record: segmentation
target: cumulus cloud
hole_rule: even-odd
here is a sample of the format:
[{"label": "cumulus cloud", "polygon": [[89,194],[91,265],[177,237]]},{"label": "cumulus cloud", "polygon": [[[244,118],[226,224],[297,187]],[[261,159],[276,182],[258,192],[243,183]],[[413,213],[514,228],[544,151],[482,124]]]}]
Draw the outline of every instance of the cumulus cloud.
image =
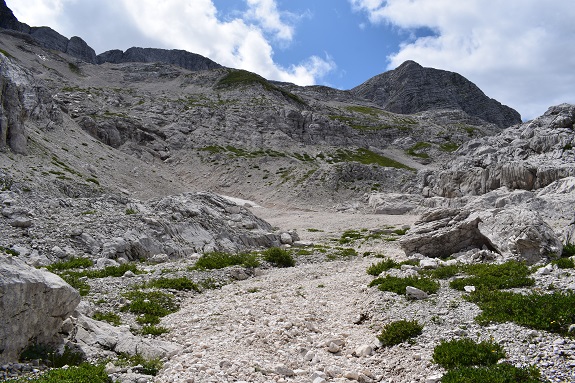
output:
[{"label": "cumulus cloud", "polygon": [[305,62],[285,68],[273,61],[273,48],[265,33],[272,33],[275,38],[290,41],[293,37],[293,28],[282,21],[275,2],[271,0],[247,0],[248,10],[245,17],[237,17],[230,20],[220,20],[215,6],[211,0],[196,0],[192,1],[174,0],[166,0],[159,2],[155,0],[121,0],[133,21],[146,36],[157,40],[167,47],[176,47],[206,56],[223,65],[252,71],[270,79],[292,82],[302,85],[315,84],[319,78],[336,67],[332,59],[315,56],[310,58]]},{"label": "cumulus cloud", "polygon": [[[8,5],[18,19],[22,21],[23,20],[28,24],[32,26],[49,26],[56,29],[59,25],[57,21],[57,16],[61,13],[65,1],[71,1],[69,0],[30,0],[25,2],[21,1],[13,1],[7,1]],[[46,19],[52,21],[53,23],[49,25],[46,23]]]},{"label": "cumulus cloud", "polygon": [[531,118],[543,113],[548,106],[563,102],[575,102],[575,93],[572,86],[575,81],[575,49],[572,44],[575,38],[575,10],[570,0],[558,0],[551,2],[543,2],[536,0],[515,0],[499,1],[471,0],[461,1],[439,0],[349,0],[354,9],[366,13],[371,24],[385,23],[407,30],[429,29],[433,34],[406,40],[397,51],[389,56],[389,70],[409,59],[424,65],[459,72],[477,84],[488,95],[519,110],[524,118]]}]

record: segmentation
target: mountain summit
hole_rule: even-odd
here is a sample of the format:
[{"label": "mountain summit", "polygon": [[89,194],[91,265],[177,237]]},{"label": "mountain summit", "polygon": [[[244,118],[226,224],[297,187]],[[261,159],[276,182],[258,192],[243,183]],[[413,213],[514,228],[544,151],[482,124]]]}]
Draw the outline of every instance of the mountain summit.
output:
[{"label": "mountain summit", "polygon": [[410,114],[428,110],[451,109],[462,110],[471,116],[475,116],[504,128],[521,122],[521,118],[518,112],[488,97],[474,84],[459,74],[452,72],[430,68],[426,68],[413,61],[406,61],[394,70],[383,73],[372,78],[351,90],[355,96],[371,101],[388,111],[403,114]]}]

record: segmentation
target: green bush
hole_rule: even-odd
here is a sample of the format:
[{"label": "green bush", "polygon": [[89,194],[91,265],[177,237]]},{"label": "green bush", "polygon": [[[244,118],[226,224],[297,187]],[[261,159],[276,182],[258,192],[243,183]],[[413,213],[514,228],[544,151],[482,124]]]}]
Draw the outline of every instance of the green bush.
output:
[{"label": "green bush", "polygon": [[568,243],[563,246],[562,257],[568,257],[575,256],[575,244],[569,243]]},{"label": "green bush", "polygon": [[276,248],[271,248],[267,249],[263,252],[264,260],[271,263],[277,267],[291,267],[295,266],[295,261],[289,251],[280,248],[274,247]]},{"label": "green bush", "polygon": [[409,340],[421,334],[422,332],[423,326],[416,321],[399,320],[385,325],[381,333],[378,337],[381,343],[385,346],[392,346]]},{"label": "green bush", "polygon": [[369,285],[370,287],[377,286],[382,291],[387,291],[394,292],[398,294],[405,294],[407,285],[420,289],[430,294],[436,293],[440,286],[437,282],[429,278],[423,277],[411,277],[401,278],[393,276],[388,276],[374,279]]},{"label": "green bush", "polygon": [[450,369],[459,367],[480,366],[488,366],[496,364],[499,359],[505,358],[505,353],[503,349],[499,344],[491,342],[486,342],[477,343],[470,339],[465,338],[448,341],[443,341],[435,347],[432,358],[434,363],[438,364],[446,369]]},{"label": "green bush", "polygon": [[503,289],[528,286],[535,284],[534,279],[528,277],[531,272],[528,266],[521,262],[514,261],[510,261],[502,264],[481,264],[469,265],[463,268],[466,273],[472,275],[471,277],[456,279],[450,283],[450,287],[462,291],[466,285],[471,285],[478,288],[483,287],[491,289]]},{"label": "green bush", "polygon": [[126,353],[122,353],[115,362],[114,364],[120,367],[141,366],[142,368],[141,373],[148,375],[156,376],[161,369],[163,364],[159,358],[147,359],[140,354],[132,355]]},{"label": "green bush", "polygon": [[122,308],[123,311],[128,311],[137,314],[147,314],[162,317],[177,311],[179,308],[172,294],[166,293],[159,291],[151,291],[147,292],[137,291],[132,291],[124,294],[124,296],[131,301],[131,302]]},{"label": "green bush", "polygon": [[568,269],[575,268],[575,264],[572,258],[560,258],[551,262],[553,264],[562,269]]},{"label": "green bush", "polygon": [[50,367],[55,368],[59,368],[66,365],[71,366],[81,365],[84,360],[84,353],[76,351],[66,346],[61,354],[51,347],[41,344],[32,344],[23,350],[19,356],[19,361],[23,361],[26,362],[38,359]]},{"label": "green bush", "polygon": [[198,292],[200,291],[198,285],[186,277],[179,277],[177,278],[161,278],[149,281],[144,285],[147,287],[157,288],[164,289],[171,289],[181,291],[187,291],[192,290]]},{"label": "green bush", "polygon": [[363,236],[359,231],[355,230],[348,230],[343,233],[338,241],[341,244],[347,244],[351,242],[362,238]]},{"label": "green bush", "polygon": [[17,383],[31,382],[38,383],[109,383],[110,379],[105,371],[105,365],[103,364],[93,365],[89,363],[84,363],[78,366],[73,366],[66,369],[55,369],[49,371],[37,378],[21,378],[15,381]]},{"label": "green bush", "polygon": [[59,274],[59,275],[64,281],[77,290],[81,296],[87,296],[91,288],[89,284],[85,281],[80,279],[80,276],[79,276],[75,274]]},{"label": "green bush", "polygon": [[448,371],[441,379],[442,383],[528,383],[541,383],[539,368],[533,367],[520,368],[504,363],[484,367],[462,367]]},{"label": "green bush", "polygon": [[70,260],[64,261],[56,262],[50,265],[46,266],[46,269],[52,272],[74,269],[83,268],[93,267],[93,260],[86,258],[71,258]]},{"label": "green bush", "polygon": [[170,331],[166,328],[161,326],[150,325],[146,325],[142,327],[141,332],[142,335],[148,335],[157,336],[168,332]]},{"label": "green bush", "polygon": [[136,322],[140,324],[141,325],[155,325],[159,324],[161,320],[159,316],[147,313],[141,315],[136,318]]},{"label": "green bush", "polygon": [[397,268],[401,265],[395,261],[391,259],[384,259],[382,260],[369,266],[367,270],[367,274],[374,276],[378,276],[379,275],[383,272],[393,268]]},{"label": "green bush", "polygon": [[456,265],[450,265],[448,266],[440,266],[436,269],[427,271],[423,271],[422,274],[431,276],[432,277],[438,279],[447,279],[452,277],[455,276],[460,273],[460,266]]},{"label": "green bush", "polygon": [[190,269],[195,270],[200,270],[219,269],[236,265],[241,265],[247,267],[256,267],[260,264],[256,256],[250,253],[243,253],[235,254],[219,252],[204,253],[196,262],[196,264]]},{"label": "green bush", "polygon": [[96,311],[93,316],[93,319],[100,321],[105,321],[115,326],[119,326],[121,323],[121,318],[116,314],[112,312],[104,312]]},{"label": "green bush", "polygon": [[534,292],[526,295],[482,288],[466,296],[466,299],[477,304],[483,312],[474,319],[481,324],[486,324],[490,322],[514,322],[520,325],[532,328],[566,335],[571,324],[575,323],[575,292],[555,292],[551,294],[538,293]]}]

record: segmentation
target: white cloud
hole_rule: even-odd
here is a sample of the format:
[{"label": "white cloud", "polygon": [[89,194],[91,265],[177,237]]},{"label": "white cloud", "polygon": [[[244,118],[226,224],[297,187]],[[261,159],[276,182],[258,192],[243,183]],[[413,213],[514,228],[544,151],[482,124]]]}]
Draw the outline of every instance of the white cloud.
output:
[{"label": "white cloud", "polygon": [[[206,56],[223,65],[253,71],[269,79],[292,82],[301,85],[308,85],[316,83],[318,78],[335,68],[334,62],[328,58],[311,57],[308,61],[285,69],[273,61],[273,45],[266,39],[265,31],[271,32],[279,39],[290,40],[293,36],[293,29],[282,22],[274,1],[266,0],[247,0],[250,7],[246,19],[239,18],[223,21],[218,19],[217,10],[211,0],[164,0],[159,2],[155,0],[122,0],[134,22],[145,35],[160,42],[166,47],[183,49]],[[247,22],[254,19],[263,26]],[[264,18],[269,10],[269,19]]]},{"label": "white cloud", "polygon": [[31,26],[49,26],[55,29],[59,26],[58,18],[63,8],[65,1],[71,1],[69,0],[29,0],[25,1],[9,0],[7,4],[17,18]]},{"label": "white cloud", "polygon": [[570,0],[556,0],[552,2],[542,2],[538,0],[510,0],[504,1],[468,0],[464,1],[436,0],[349,0],[353,8],[366,12],[371,23],[387,23],[408,30],[428,28],[434,32],[433,36],[420,37],[404,42],[396,53],[389,56],[389,70],[409,59],[424,65],[459,72],[474,82],[488,95],[519,110],[524,118],[532,118],[544,112],[548,106],[563,102],[575,102],[575,91],[572,86],[575,82],[575,47],[572,43],[575,39],[575,8]]}]

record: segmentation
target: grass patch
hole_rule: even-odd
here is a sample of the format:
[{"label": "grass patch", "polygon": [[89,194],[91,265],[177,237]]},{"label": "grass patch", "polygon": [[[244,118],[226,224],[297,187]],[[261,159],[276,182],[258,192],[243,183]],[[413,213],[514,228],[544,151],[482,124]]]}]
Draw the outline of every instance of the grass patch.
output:
[{"label": "grass patch", "polygon": [[338,149],[335,153],[332,154],[333,162],[358,162],[364,164],[373,164],[385,167],[389,167],[401,169],[413,170],[416,170],[406,165],[376,153],[364,148],[360,148],[354,151],[342,149]]},{"label": "grass patch", "polygon": [[147,335],[158,336],[168,332],[170,331],[165,327],[153,325],[146,325],[142,327],[140,331],[141,335]]},{"label": "grass patch", "polygon": [[70,274],[68,273],[58,274],[61,278],[72,287],[77,290],[81,296],[87,296],[91,288],[89,284],[85,280],[81,279],[81,275],[77,275],[80,273],[76,273]]},{"label": "grass patch", "polygon": [[498,360],[506,357],[504,350],[499,344],[492,342],[486,342],[477,343],[470,339],[466,338],[447,341],[443,341],[435,347],[432,358],[434,363],[438,364],[446,369],[451,369],[459,367],[480,366],[488,366],[496,364]]},{"label": "grass patch", "polygon": [[367,274],[374,276],[378,276],[379,275],[383,272],[393,268],[399,268],[400,264],[395,261],[391,259],[384,259],[382,260],[369,266],[367,270]]},{"label": "grass patch", "polygon": [[370,287],[377,286],[382,291],[388,291],[403,295],[406,293],[406,287],[411,286],[424,291],[429,294],[436,293],[440,286],[439,283],[429,278],[423,277],[409,277],[403,278],[392,276],[387,276],[374,279],[369,285]]},{"label": "grass patch", "polygon": [[131,208],[128,208],[125,210],[125,214],[128,215],[133,215],[138,213],[139,212],[135,209]]},{"label": "grass patch", "polygon": [[422,158],[429,158],[429,155],[426,153],[421,151],[427,148],[431,147],[431,144],[426,142],[417,142],[416,144],[406,150],[406,154],[417,157]]},{"label": "grass patch", "polygon": [[440,266],[433,270],[427,271],[423,271],[423,275],[428,275],[436,279],[446,279],[450,278],[459,274],[461,270],[460,266],[456,265],[451,265],[447,266]]},{"label": "grass patch", "polygon": [[542,382],[539,369],[532,366],[524,368],[520,368],[504,363],[486,367],[464,367],[451,370],[444,375],[441,380],[442,383],[528,383],[538,383]]},{"label": "grass patch", "polygon": [[341,244],[347,244],[353,241],[363,238],[363,236],[359,231],[355,230],[346,230],[341,236],[339,240],[337,241]]},{"label": "grass patch", "polygon": [[569,243],[568,243],[563,246],[562,257],[568,257],[575,256],[575,244]]},{"label": "grass patch", "polygon": [[59,368],[66,365],[71,366],[81,365],[84,360],[83,354],[81,352],[77,352],[66,346],[65,347],[62,353],[59,353],[51,347],[41,344],[31,344],[19,354],[19,361],[29,362],[35,360],[40,360],[48,366],[54,368]]},{"label": "grass patch", "polygon": [[492,322],[514,322],[525,327],[567,335],[569,326],[575,322],[575,292],[556,292],[548,294],[533,292],[525,295],[516,293],[481,288],[470,294],[465,296],[466,299],[477,304],[484,311],[474,319],[481,324],[486,324]]},{"label": "grass patch", "polygon": [[103,364],[94,365],[89,363],[84,363],[78,366],[74,366],[64,369],[55,369],[49,371],[37,378],[21,378],[15,381],[17,383],[31,382],[40,383],[109,383],[110,380],[105,370],[105,365]]},{"label": "grass patch", "polygon": [[121,318],[116,314],[112,312],[104,312],[96,311],[93,316],[93,319],[100,321],[105,321],[115,326],[119,326],[121,323]]},{"label": "grass patch", "polygon": [[523,263],[515,261],[510,261],[502,264],[480,264],[470,265],[463,268],[466,273],[472,275],[471,277],[456,279],[450,283],[450,287],[462,291],[464,290],[464,286],[470,285],[479,288],[483,287],[491,289],[505,289],[519,287],[532,286],[535,282],[533,278],[529,278],[531,271],[528,266]]},{"label": "grass patch", "polygon": [[73,269],[86,268],[93,266],[93,260],[86,258],[72,258],[69,260],[56,262],[47,266],[46,265],[46,269],[51,272],[55,272]]},{"label": "grass patch", "polygon": [[408,341],[422,333],[423,326],[413,319],[413,321],[399,320],[385,325],[381,333],[377,337],[384,346],[392,346]]},{"label": "grass patch", "polygon": [[255,254],[249,253],[242,253],[234,254],[222,252],[212,252],[203,254],[196,262],[194,266],[190,269],[195,270],[204,270],[219,269],[231,266],[238,265],[246,267],[257,267],[260,263]]},{"label": "grass patch", "polygon": [[81,70],[79,66],[77,64],[73,63],[68,63],[69,70],[73,73],[78,75],[81,74]]},{"label": "grass patch", "polygon": [[2,49],[0,49],[0,53],[2,53],[5,57],[10,58],[14,57],[9,53],[6,51]]},{"label": "grass patch", "polygon": [[295,261],[289,251],[280,248],[274,247],[276,248],[271,248],[267,249],[263,252],[264,260],[271,263],[277,267],[291,267],[295,266]]},{"label": "grass patch", "polygon": [[19,256],[20,253],[18,251],[8,248],[0,246],[0,251],[1,251],[12,256]]},{"label": "grass patch", "polygon": [[145,287],[157,288],[162,289],[171,289],[181,291],[188,291],[192,290],[198,292],[200,291],[198,285],[186,277],[178,277],[176,278],[161,278],[152,280],[146,283]]},{"label": "grass patch", "polygon": [[159,291],[151,291],[147,292],[139,291],[132,291],[124,294],[123,296],[130,300],[130,303],[122,307],[122,311],[128,311],[135,314],[152,315],[150,316],[162,317],[177,311],[179,307],[176,303],[173,295],[171,294]]},{"label": "grass patch", "polygon": [[572,258],[560,258],[551,262],[552,264],[557,265],[558,268],[565,269],[570,269],[575,268],[575,263]]},{"label": "grass patch", "polygon": [[450,153],[455,151],[459,148],[459,144],[452,142],[448,142],[441,144],[440,147],[439,147],[441,151]]},{"label": "grass patch", "polygon": [[114,363],[116,365],[120,367],[126,367],[141,366],[140,372],[144,374],[149,375],[156,376],[161,369],[163,365],[159,358],[147,359],[140,354],[132,355],[122,353],[119,357]]}]

